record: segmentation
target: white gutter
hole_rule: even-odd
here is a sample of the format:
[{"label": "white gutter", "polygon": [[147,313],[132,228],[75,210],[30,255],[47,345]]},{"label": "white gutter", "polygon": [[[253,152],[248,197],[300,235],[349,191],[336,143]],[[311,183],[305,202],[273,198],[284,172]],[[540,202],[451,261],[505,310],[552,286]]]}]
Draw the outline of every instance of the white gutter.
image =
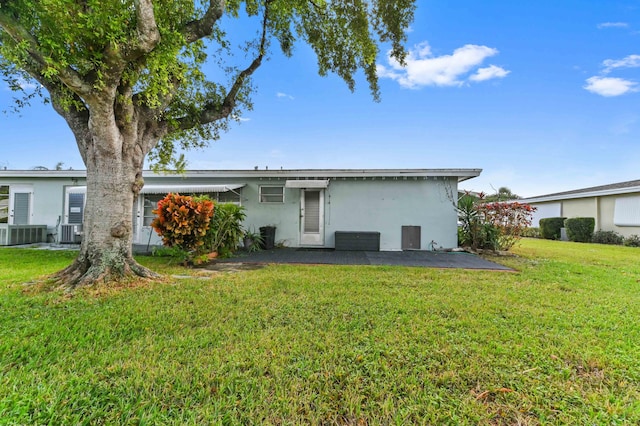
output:
[{"label": "white gutter", "polygon": [[[326,178],[365,178],[384,177],[393,178],[416,177],[457,177],[460,182],[480,175],[483,169],[451,168],[445,169],[310,169],[288,170],[223,170],[219,171],[205,170],[193,170],[182,173],[158,173],[148,170],[143,171],[143,177],[190,178],[198,177],[209,178],[286,178],[314,178],[319,179]],[[48,170],[44,171],[38,170],[0,170],[0,178],[86,178],[86,170]]]},{"label": "white gutter", "polygon": [[611,189],[594,191],[555,195],[535,197],[522,199],[517,201],[528,203],[555,201],[571,199],[597,197],[601,196],[616,195],[632,193],[640,193],[640,186],[634,186],[632,187],[619,188]]}]

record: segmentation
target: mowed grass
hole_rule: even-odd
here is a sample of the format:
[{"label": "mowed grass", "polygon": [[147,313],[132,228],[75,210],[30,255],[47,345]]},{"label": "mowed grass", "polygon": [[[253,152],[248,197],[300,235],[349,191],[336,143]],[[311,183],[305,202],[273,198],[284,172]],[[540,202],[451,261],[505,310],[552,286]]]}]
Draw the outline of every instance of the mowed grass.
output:
[{"label": "mowed grass", "polygon": [[[394,267],[274,265],[251,271],[209,273],[166,265],[167,259],[144,257],[139,261],[171,277],[162,282],[121,287],[113,291],[87,290],[70,296],[59,292],[34,292],[27,282],[68,265],[75,253],[18,249],[0,249],[0,424],[413,424],[526,425],[549,424],[640,424],[640,249],[525,239],[514,251],[518,256],[493,259],[516,269],[515,273]],[[190,278],[170,278],[177,274],[194,276]]]}]

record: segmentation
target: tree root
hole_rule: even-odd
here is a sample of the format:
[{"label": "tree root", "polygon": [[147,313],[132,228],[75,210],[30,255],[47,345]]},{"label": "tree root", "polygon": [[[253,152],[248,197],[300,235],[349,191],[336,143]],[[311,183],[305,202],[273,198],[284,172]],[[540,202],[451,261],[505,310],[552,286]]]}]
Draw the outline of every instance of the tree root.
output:
[{"label": "tree root", "polygon": [[70,291],[83,287],[92,286],[98,284],[104,284],[109,285],[132,279],[159,279],[161,275],[139,264],[132,258],[123,259],[121,263],[113,262],[99,262],[91,263],[79,257],[68,267],[54,274],[50,278],[55,288]]}]

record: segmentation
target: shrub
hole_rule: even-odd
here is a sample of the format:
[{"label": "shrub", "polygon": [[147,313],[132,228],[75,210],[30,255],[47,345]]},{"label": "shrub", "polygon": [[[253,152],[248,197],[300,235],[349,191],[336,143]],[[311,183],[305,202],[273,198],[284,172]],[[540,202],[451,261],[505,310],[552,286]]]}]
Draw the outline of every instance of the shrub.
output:
[{"label": "shrub", "polygon": [[561,238],[561,230],[564,226],[564,221],[567,219],[563,217],[552,217],[550,218],[546,218],[540,219],[539,223],[540,229],[540,233],[541,237],[545,239],[558,240]]},{"label": "shrub", "polygon": [[541,228],[535,227],[528,227],[523,230],[522,237],[535,238],[541,238],[540,229]]},{"label": "shrub", "polygon": [[231,254],[236,251],[244,235],[242,224],[246,216],[244,207],[229,203],[217,204],[213,217],[205,238],[205,246],[209,252],[218,252],[220,257],[227,257]]},{"label": "shrub", "polygon": [[498,244],[497,237],[497,233],[490,224],[486,223],[483,216],[477,209],[476,198],[466,194],[459,199],[457,207],[458,215],[460,224],[458,236],[459,244],[461,246],[469,247],[474,250],[481,249],[490,249],[495,250]]},{"label": "shrub", "polygon": [[603,231],[601,230],[594,233],[592,238],[592,242],[595,243],[604,244],[619,245],[623,244],[624,239],[623,236],[614,231]]},{"label": "shrub", "polygon": [[152,212],[157,215],[150,225],[161,236],[164,245],[170,247],[176,247],[185,252],[190,253],[194,256],[201,254],[204,248],[205,238],[214,210],[214,203],[206,197],[194,197],[171,193],[158,202],[158,208]]},{"label": "shrub", "polygon": [[623,243],[625,246],[634,247],[640,247],[640,236],[633,234],[624,239]]},{"label": "shrub", "polygon": [[568,240],[575,242],[590,242],[592,238],[595,225],[595,219],[590,217],[583,218],[578,217],[578,218],[567,218],[564,223],[566,229]]},{"label": "shrub", "polygon": [[482,203],[482,197],[477,199],[465,193],[458,201],[457,209],[460,226],[458,235],[459,245],[469,247],[473,249],[508,250],[521,238],[524,231],[531,223],[531,216],[535,209],[527,204],[515,202],[502,202]]},{"label": "shrub", "polygon": [[513,202],[494,202],[479,204],[477,207],[487,223],[489,223],[498,230],[497,243],[498,250],[508,250],[521,238],[524,231],[527,227],[531,225],[531,219],[535,208],[525,203]]}]

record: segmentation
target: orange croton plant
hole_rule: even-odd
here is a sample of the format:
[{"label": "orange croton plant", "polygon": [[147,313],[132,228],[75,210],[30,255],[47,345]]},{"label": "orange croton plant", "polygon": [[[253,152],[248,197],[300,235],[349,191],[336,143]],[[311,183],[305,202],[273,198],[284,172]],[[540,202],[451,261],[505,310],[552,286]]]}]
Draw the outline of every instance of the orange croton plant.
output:
[{"label": "orange croton plant", "polygon": [[157,216],[150,224],[161,237],[164,245],[170,247],[176,246],[187,252],[197,252],[204,244],[204,239],[214,212],[214,202],[204,197],[194,197],[171,193],[159,201],[157,209],[152,212]]}]

